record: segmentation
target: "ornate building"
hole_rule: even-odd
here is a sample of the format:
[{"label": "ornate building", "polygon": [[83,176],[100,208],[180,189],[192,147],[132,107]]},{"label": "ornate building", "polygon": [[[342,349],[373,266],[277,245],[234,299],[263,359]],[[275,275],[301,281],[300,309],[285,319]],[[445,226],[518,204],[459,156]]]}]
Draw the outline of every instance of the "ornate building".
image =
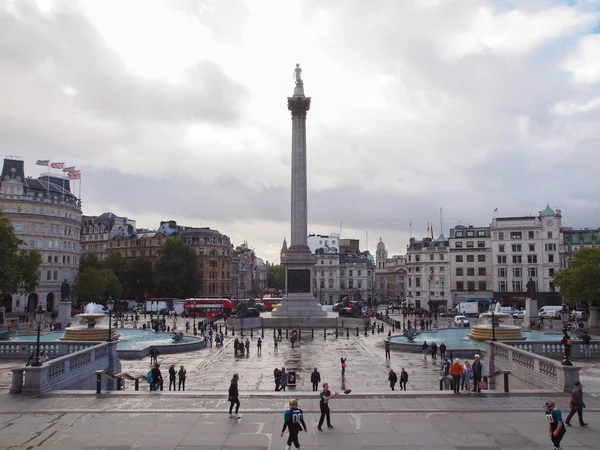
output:
[{"label": "ornate building", "polygon": [[380,237],[380,241],[377,245],[376,256],[375,283],[376,301],[380,304],[389,302],[400,303],[404,302],[406,295],[405,289],[406,269],[406,257],[403,255],[395,255],[388,259],[388,253],[383,242]]},{"label": "ornate building", "polygon": [[15,293],[3,297],[2,304],[8,312],[31,312],[40,304],[48,311],[57,311],[60,298],[60,287],[63,280],[73,283],[79,265],[81,222],[81,202],[70,192],[70,179],[62,174],[44,174],[37,178],[25,177],[24,162],[20,157],[8,156],[4,161],[0,182],[0,207],[13,225],[16,235],[25,242],[23,248],[38,250],[42,256],[42,262],[38,271],[39,282],[35,292],[27,293],[23,295]]},{"label": "ornate building", "polygon": [[83,216],[81,234],[81,253],[95,253],[99,260],[106,259],[109,240],[121,233],[123,228],[130,226],[135,229],[136,225],[135,221],[123,217],[119,217],[110,212],[104,213],[99,216]]}]

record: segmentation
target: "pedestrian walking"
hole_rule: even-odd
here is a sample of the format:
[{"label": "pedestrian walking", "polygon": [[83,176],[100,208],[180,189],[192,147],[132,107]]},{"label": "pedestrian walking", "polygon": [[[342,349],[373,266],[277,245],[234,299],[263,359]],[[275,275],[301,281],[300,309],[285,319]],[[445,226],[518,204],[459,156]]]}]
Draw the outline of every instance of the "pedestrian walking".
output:
[{"label": "pedestrian walking", "polygon": [[274,353],[278,353],[278,340],[275,336],[274,341]]},{"label": "pedestrian walking", "polygon": [[286,391],[286,388],[288,384],[288,375],[286,371],[285,372],[285,367],[282,367],[280,374],[280,390]]},{"label": "pedestrian walking", "polygon": [[385,355],[386,359],[391,359],[390,354],[390,342],[389,340],[385,340],[384,342],[385,348]]},{"label": "pedestrian walking", "polygon": [[584,427],[588,425],[583,419],[583,410],[586,406],[583,400],[582,391],[582,386],[579,381],[574,383],[574,387],[571,394],[570,405],[570,411],[565,422],[566,426],[571,426],[570,420],[576,412],[577,412],[580,426]]},{"label": "pedestrian walking", "polygon": [[453,381],[454,393],[459,395],[460,387],[460,382],[463,370],[458,358],[456,358],[452,364],[449,372],[452,377]]},{"label": "pedestrian walking", "polygon": [[257,343],[257,353],[261,353],[262,347],[262,340],[259,336]]},{"label": "pedestrian walking", "polygon": [[318,391],[318,384],[320,383],[321,379],[320,374],[317,369],[318,368],[314,368],[314,370],[311,374],[311,379],[312,387],[314,392]]},{"label": "pedestrian walking", "polygon": [[182,364],[178,372],[179,382],[179,391],[185,391],[185,390],[186,370]]},{"label": "pedestrian walking", "polygon": [[303,428],[306,433],[307,429],[303,416],[303,411],[298,406],[297,400],[293,399],[289,401],[289,408],[284,413],[284,423],[281,434],[281,437],[283,437],[287,427],[289,431],[289,437],[288,437],[286,450],[291,450],[291,446],[293,443],[296,448],[301,450],[298,435]]},{"label": "pedestrian walking", "polygon": [[446,355],[446,345],[442,342],[439,347],[440,354],[440,358],[443,360],[445,359]]},{"label": "pedestrian walking", "polygon": [[427,358],[428,349],[429,347],[426,341],[425,340],[422,346],[423,358],[425,361]]},{"label": "pedestrian walking", "polygon": [[407,390],[406,385],[406,384],[408,380],[408,373],[406,372],[404,366],[401,370],[400,377],[400,383],[399,381],[400,390],[404,390],[405,391]]},{"label": "pedestrian walking", "polygon": [[330,415],[330,410],[328,402],[332,399],[338,396],[337,392],[333,394],[329,391],[328,383],[323,383],[323,390],[320,394],[320,408],[321,414],[320,419],[318,425],[318,430],[323,432],[322,428],[321,428],[326,417],[328,429],[329,428],[333,429],[335,427],[331,424]]},{"label": "pedestrian walking", "polygon": [[346,358],[341,357],[340,359],[342,375],[343,376],[345,375],[345,371],[347,366],[346,363]]},{"label": "pedestrian walking", "polygon": [[582,341],[584,358],[588,359],[591,358],[591,338],[588,332],[589,331],[584,331],[584,335],[582,337]]},{"label": "pedestrian walking", "polygon": [[432,359],[437,359],[437,352],[438,348],[436,342],[432,342],[431,347],[431,355]]},{"label": "pedestrian walking", "polygon": [[152,381],[150,385],[150,390],[153,391],[157,391],[160,387],[162,391],[163,376],[159,368],[161,366],[157,363],[158,364],[155,364],[151,371]]},{"label": "pedestrian walking", "polygon": [[279,391],[280,390],[281,380],[281,372],[279,368],[275,368],[273,372],[275,385],[275,391]]},{"label": "pedestrian walking", "polygon": [[476,354],[475,359],[472,364],[473,386],[473,392],[481,392],[480,384],[482,380],[482,378],[484,371],[484,367],[483,363],[480,359],[480,355]]},{"label": "pedestrian walking", "polygon": [[547,401],[544,405],[544,409],[549,425],[548,429],[551,440],[556,450],[562,450],[563,448],[560,443],[566,432],[566,428],[562,419],[562,415],[560,410],[555,408],[555,404],[551,401]]},{"label": "pedestrian walking", "polygon": [[390,384],[391,390],[394,391],[395,389],[395,384],[397,383],[398,379],[397,375],[394,371],[393,369],[390,369],[388,376],[388,380]]},{"label": "pedestrian walking", "polygon": [[[239,413],[238,415],[240,405],[238,385],[239,375],[235,373],[232,378],[229,389],[228,395],[228,399],[230,403],[229,412],[229,418],[239,418]],[[235,410],[235,414],[232,414],[234,405],[236,406]]]},{"label": "pedestrian walking", "polygon": [[245,342],[245,346],[246,354],[249,355],[250,343],[249,339],[247,338]]},{"label": "pedestrian walking", "polygon": [[470,381],[472,377],[472,369],[470,363],[467,361],[465,361],[463,368],[464,373],[461,381],[462,385],[462,389],[467,391],[468,393],[470,390]]},{"label": "pedestrian walking", "polygon": [[171,391],[171,386],[173,387],[173,391],[177,390],[176,389],[176,372],[175,365],[171,364],[169,368],[169,391]]}]

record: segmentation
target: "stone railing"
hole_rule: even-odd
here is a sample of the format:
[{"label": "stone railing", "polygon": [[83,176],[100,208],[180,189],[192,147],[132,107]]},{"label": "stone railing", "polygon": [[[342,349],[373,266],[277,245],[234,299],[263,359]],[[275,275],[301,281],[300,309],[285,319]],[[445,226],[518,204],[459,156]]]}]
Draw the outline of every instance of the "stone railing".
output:
[{"label": "stone railing", "polygon": [[[564,354],[564,345],[559,341],[554,340],[552,341],[548,340],[546,341],[508,341],[504,343],[509,346],[554,359],[563,358]],[[581,340],[574,339],[571,348],[571,358],[583,358],[583,345]],[[592,340],[590,346],[593,357],[600,357],[600,340]]]},{"label": "stone railing", "polygon": [[[89,346],[81,350],[66,354],[50,360],[37,367],[25,366],[12,369],[13,376],[10,392],[15,393],[37,394],[53,390],[69,389],[74,390],[91,390],[96,388],[96,380],[95,371],[103,370],[109,373],[117,373],[121,371],[121,365],[116,351],[117,341],[111,342],[88,342]],[[115,386],[115,380],[105,379],[103,389],[113,390]]]},{"label": "stone railing", "polygon": [[[52,359],[83,350],[98,344],[97,342],[83,341],[40,341],[40,352],[45,351],[48,357]],[[35,352],[36,346],[36,341],[24,341],[9,340],[5,341],[0,341],[0,359],[27,359]]]},{"label": "stone railing", "polygon": [[[537,342],[527,342],[523,341],[506,343],[487,341],[487,348],[484,361],[485,371],[491,373],[498,370],[507,370],[511,372],[511,387],[518,389],[537,389],[556,390],[562,392],[570,392],[575,382],[579,380],[579,373],[580,367],[572,366],[563,366],[560,362],[529,350],[534,349],[537,344],[544,345],[543,341]],[[503,389],[504,381],[500,378],[490,380],[490,389]],[[526,348],[521,348],[524,344]],[[555,341],[551,344],[556,345]]]}]

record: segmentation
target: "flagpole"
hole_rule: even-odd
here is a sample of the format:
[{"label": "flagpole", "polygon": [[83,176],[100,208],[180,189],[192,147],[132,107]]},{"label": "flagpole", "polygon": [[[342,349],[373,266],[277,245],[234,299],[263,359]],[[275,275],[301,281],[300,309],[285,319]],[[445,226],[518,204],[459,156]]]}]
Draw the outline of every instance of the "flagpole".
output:
[{"label": "flagpole", "polygon": [[50,172],[52,161],[51,157],[48,162],[48,167],[47,184],[47,195],[49,198],[49,184]]},{"label": "flagpole", "polygon": [[79,175],[79,195],[78,199],[81,205],[81,185],[82,181],[81,172]]}]

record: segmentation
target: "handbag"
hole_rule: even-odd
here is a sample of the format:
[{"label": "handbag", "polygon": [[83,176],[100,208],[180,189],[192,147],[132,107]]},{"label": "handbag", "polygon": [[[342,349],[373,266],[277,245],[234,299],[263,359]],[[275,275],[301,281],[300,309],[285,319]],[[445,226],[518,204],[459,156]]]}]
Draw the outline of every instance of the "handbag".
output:
[{"label": "handbag", "polygon": [[479,381],[478,386],[480,390],[483,389],[487,389],[487,383],[484,381]]},{"label": "handbag", "polygon": [[343,363],[342,366],[344,368],[348,367],[347,366],[346,363]]}]

